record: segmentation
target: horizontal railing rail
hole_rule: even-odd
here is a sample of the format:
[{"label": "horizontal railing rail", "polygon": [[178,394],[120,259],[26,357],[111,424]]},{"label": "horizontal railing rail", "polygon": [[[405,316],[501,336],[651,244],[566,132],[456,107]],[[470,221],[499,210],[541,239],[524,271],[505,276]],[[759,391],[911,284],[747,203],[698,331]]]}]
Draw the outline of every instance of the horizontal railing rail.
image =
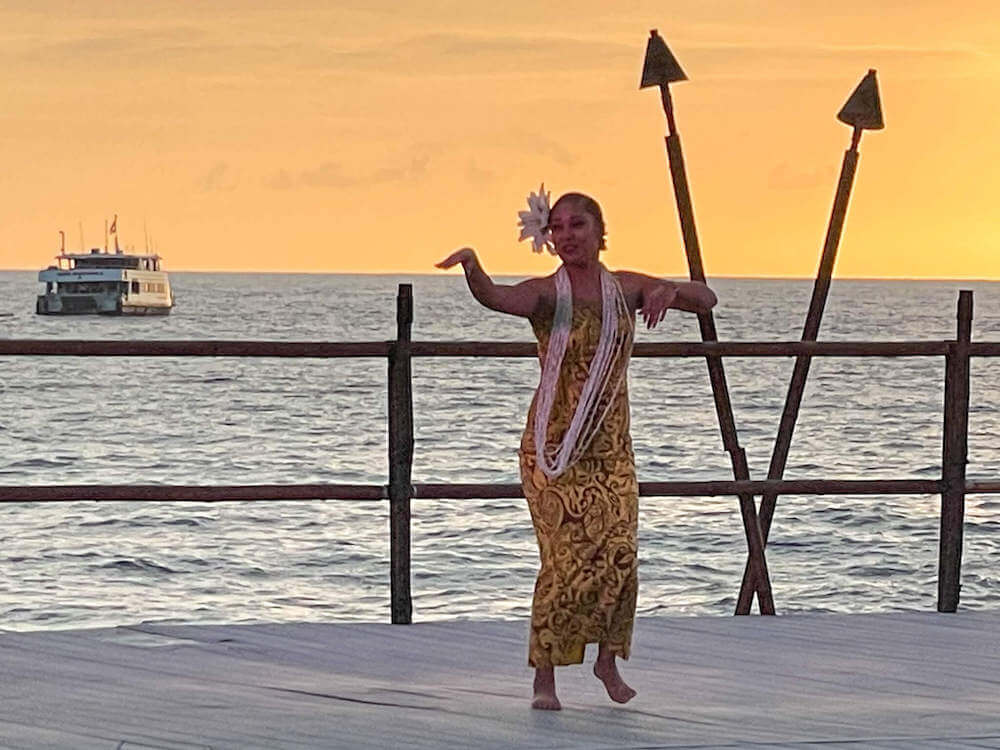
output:
[{"label": "horizontal railing rail", "polygon": [[16,503],[96,501],[101,502],[125,501],[186,502],[201,503],[243,501],[267,502],[273,501],[328,500],[363,501],[381,501],[388,498],[387,487],[380,485],[316,484],[205,485],[145,485],[141,484],[83,485],[28,485],[0,487],[0,503]]},{"label": "horizontal railing rail", "polygon": [[[389,486],[377,485],[328,484],[222,485],[68,485],[33,485],[0,487],[0,503],[102,501],[224,502],[233,501],[342,500],[389,500]],[[782,495],[862,495],[939,494],[944,483],[934,479],[826,480],[723,480],[639,482],[639,495],[645,497],[712,497],[771,492]],[[410,486],[413,499],[515,499],[524,497],[521,484],[485,483],[415,483]],[[988,483],[980,492],[1000,492],[1000,482]]]},{"label": "horizontal railing rail", "polygon": [[389,357],[395,342],[327,342],[319,341],[285,342],[275,341],[169,340],[140,341],[128,340],[101,340],[0,339],[0,356],[27,356],[172,357],[186,356],[203,357],[266,357],[299,358],[338,358]]},{"label": "horizontal railing rail", "polygon": [[[301,341],[296,342],[202,340],[111,341],[89,340],[0,339],[0,356],[199,357],[352,358],[385,358],[391,355],[396,341],[348,342]],[[704,343],[700,342],[648,342],[635,344],[632,358],[765,357],[930,357],[947,355],[956,342],[949,340],[923,341],[848,341],[826,342],[774,341]],[[411,357],[481,357],[534,358],[538,356],[537,345],[529,342],[481,341],[452,342],[433,341],[414,341],[409,343]],[[969,344],[969,355],[973,357],[1000,357],[1000,342],[980,342]]]}]

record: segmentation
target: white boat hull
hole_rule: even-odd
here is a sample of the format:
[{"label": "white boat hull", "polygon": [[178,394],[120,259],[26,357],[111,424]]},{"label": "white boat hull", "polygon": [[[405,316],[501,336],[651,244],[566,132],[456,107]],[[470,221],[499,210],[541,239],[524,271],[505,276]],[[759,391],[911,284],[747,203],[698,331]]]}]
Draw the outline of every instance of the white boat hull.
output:
[{"label": "white boat hull", "polygon": [[148,268],[114,267],[114,263],[138,265],[141,260],[152,266],[153,257],[94,253],[82,256],[61,256],[82,264],[89,262],[103,264],[104,268],[83,265],[72,268],[51,267],[38,273],[38,280],[46,285],[44,293],[37,296],[36,313],[44,315],[164,315],[170,313],[174,300],[167,274],[161,270],[152,270]]},{"label": "white boat hull", "polygon": [[37,296],[36,313],[43,315],[72,315],[81,314],[116,315],[168,315],[172,309],[171,305],[157,304],[123,304],[121,299],[113,295],[68,295],[46,294]]}]

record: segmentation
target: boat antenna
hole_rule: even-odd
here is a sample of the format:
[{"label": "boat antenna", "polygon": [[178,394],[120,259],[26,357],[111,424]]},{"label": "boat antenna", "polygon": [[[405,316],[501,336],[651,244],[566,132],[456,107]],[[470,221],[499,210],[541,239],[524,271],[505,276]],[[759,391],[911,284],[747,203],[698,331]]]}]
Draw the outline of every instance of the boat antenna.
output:
[{"label": "boat antenna", "polygon": [[146,219],[144,217],[144,225],[145,247],[145,251],[147,255],[150,253],[149,237],[147,223]]},{"label": "boat antenna", "polygon": [[61,243],[60,254],[65,254],[65,233],[63,230],[59,230],[60,237],[61,239]]},{"label": "boat antenna", "polygon": [[121,254],[121,251],[119,245],[117,226],[117,214],[115,214],[111,223],[110,233],[114,235],[114,239],[115,249],[116,254]]},{"label": "boat antenna", "polygon": [[79,233],[80,237],[80,252],[81,254],[85,252],[85,244],[83,231],[82,220],[78,220]]},{"label": "boat antenna", "polygon": [[108,249],[108,223],[106,219],[104,221],[104,252],[107,253]]}]

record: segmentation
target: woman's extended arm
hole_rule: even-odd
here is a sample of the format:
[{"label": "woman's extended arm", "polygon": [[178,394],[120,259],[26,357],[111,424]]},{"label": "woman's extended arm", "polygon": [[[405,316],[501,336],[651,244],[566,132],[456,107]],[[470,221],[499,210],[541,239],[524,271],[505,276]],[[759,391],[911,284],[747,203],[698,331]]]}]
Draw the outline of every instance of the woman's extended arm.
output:
[{"label": "woman's extended arm", "polygon": [[463,247],[444,260],[436,264],[437,268],[448,269],[461,262],[470,291],[476,300],[486,307],[497,311],[528,318],[536,309],[541,292],[544,287],[544,279],[530,279],[515,285],[499,285],[494,283],[488,274],[483,270],[473,249]]},{"label": "woman's extended arm", "polygon": [[710,288],[700,282],[677,282],[628,271],[619,271],[618,276],[623,281],[624,291],[631,305],[640,310],[648,328],[652,328],[663,319],[667,310],[672,308],[700,314],[709,312],[717,302],[717,298]]}]

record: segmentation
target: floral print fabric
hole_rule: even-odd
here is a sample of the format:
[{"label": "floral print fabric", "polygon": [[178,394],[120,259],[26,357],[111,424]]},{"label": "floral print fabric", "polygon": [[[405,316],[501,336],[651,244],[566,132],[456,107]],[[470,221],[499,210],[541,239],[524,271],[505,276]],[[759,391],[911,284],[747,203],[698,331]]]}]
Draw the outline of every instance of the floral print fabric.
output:
[{"label": "floral print fabric", "polygon": [[[612,401],[601,427],[581,459],[553,480],[548,478],[537,466],[534,436],[535,403],[531,407],[520,450],[521,479],[538,541],[541,565],[534,591],[528,663],[536,668],[582,663],[586,643],[606,642],[612,651],[625,659],[629,657],[637,591],[637,540],[638,490],[630,435],[627,385],[624,381]],[[567,429],[587,378],[589,366],[600,337],[601,321],[600,304],[574,302],[572,329],[562,365],[548,431],[548,444],[556,443]],[[552,319],[552,310],[541,310],[531,321],[539,342],[539,356],[544,361]],[[633,319],[624,316],[618,323],[632,333]],[[615,367],[626,367],[624,358]]]}]

